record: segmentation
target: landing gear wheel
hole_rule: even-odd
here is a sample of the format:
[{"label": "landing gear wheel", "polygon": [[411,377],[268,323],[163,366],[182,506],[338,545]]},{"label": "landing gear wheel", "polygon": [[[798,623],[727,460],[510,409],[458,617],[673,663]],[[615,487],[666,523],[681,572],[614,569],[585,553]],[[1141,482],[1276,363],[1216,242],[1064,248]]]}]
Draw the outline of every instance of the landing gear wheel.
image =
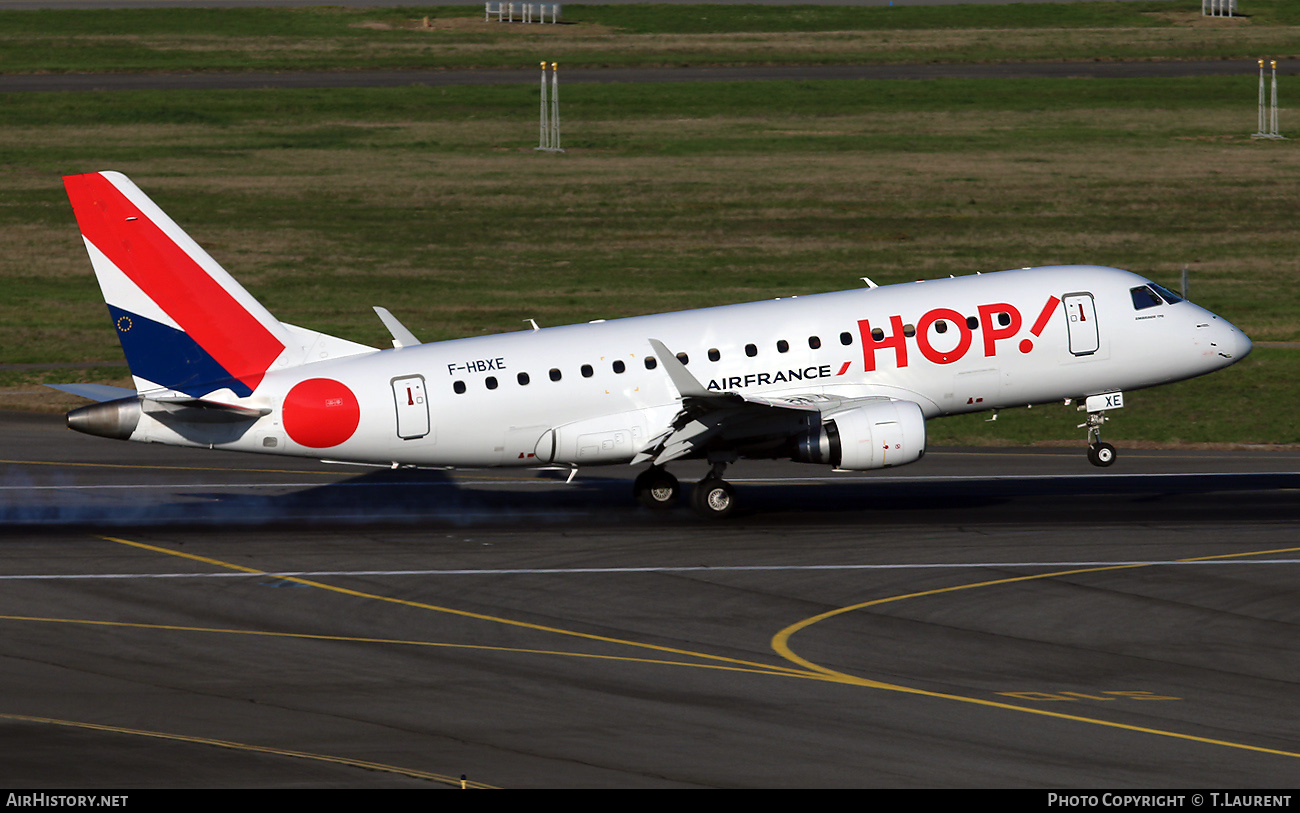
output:
[{"label": "landing gear wheel", "polygon": [[1094,466],[1103,467],[1107,467],[1113,464],[1116,458],[1116,451],[1113,446],[1107,443],[1099,441],[1089,446],[1088,453],[1088,459]]},{"label": "landing gear wheel", "polygon": [[734,488],[728,482],[715,478],[706,478],[698,483],[694,488],[691,495],[692,506],[701,516],[711,519],[720,519],[726,517],[734,510],[736,503]]},{"label": "landing gear wheel", "polygon": [[634,482],[634,494],[638,502],[643,506],[654,509],[664,509],[672,507],[680,493],[680,487],[677,479],[662,468],[653,467],[637,476]]}]

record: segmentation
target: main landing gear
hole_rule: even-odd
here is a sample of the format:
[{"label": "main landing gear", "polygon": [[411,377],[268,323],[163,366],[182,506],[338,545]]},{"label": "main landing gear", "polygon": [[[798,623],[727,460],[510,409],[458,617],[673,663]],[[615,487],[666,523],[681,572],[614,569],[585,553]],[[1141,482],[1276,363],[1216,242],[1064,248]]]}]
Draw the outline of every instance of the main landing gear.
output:
[{"label": "main landing gear", "polygon": [[[691,491],[690,502],[695,511],[705,518],[720,519],[730,515],[736,506],[736,497],[734,487],[721,478],[726,466],[725,462],[714,463],[710,473],[695,485]],[[634,494],[638,502],[649,508],[660,509],[672,507],[677,501],[680,494],[680,485],[677,479],[661,467],[653,466],[638,476],[634,482]]]},{"label": "main landing gear", "polygon": [[680,492],[680,486],[678,480],[660,466],[653,466],[639,475],[634,482],[634,495],[638,502],[646,507],[654,509],[664,509],[672,507],[676,502]]},{"label": "main landing gear", "polygon": [[720,477],[726,465],[725,463],[715,463],[710,473],[695,486],[691,495],[691,503],[696,512],[705,518],[720,519],[731,514],[736,505],[736,497],[734,488]]}]

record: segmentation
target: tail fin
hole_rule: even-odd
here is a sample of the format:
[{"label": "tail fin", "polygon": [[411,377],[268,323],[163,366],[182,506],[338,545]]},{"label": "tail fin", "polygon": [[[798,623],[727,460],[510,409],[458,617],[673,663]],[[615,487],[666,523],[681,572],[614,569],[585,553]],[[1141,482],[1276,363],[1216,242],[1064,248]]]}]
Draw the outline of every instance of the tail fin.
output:
[{"label": "tail fin", "polygon": [[64,181],[78,224],[138,390],[168,389],[198,398],[227,387],[238,397],[250,396],[287,347],[299,343],[290,329],[279,322],[128,178],[113,171],[64,177]]}]

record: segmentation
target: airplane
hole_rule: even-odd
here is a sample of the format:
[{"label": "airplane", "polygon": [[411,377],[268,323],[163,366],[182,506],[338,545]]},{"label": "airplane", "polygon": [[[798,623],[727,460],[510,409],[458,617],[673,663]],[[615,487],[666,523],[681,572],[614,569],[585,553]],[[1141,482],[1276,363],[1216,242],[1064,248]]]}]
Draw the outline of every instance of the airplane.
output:
[{"label": "airplane", "polygon": [[665,465],[684,459],[706,460],[712,469],[691,491],[690,503],[703,517],[724,518],[737,508],[735,489],[722,477],[727,466],[743,458],[781,458],[857,472],[905,465],[923,458],[927,419],[1059,401],[1085,412],[1089,461],[1102,468],[1115,462],[1116,450],[1100,438],[1107,413],[1124,406],[1124,393],[1209,373],[1238,362],[1252,350],[1251,340],[1233,324],[1142,276],[1114,268],[1084,265],[1037,267],[880,286],[865,278],[861,289],[553,327],[423,344],[386,308],[374,308],[392,336],[392,348],[379,349],[278,321],[124,174],[99,172],[65,177],[66,189],[136,389],[87,384],[57,386],[97,402],[66,413],[70,429],[110,438],[398,467],[524,467],[569,469],[597,465],[645,465],[632,486],[635,499],[652,509],[676,505],[683,489]]}]

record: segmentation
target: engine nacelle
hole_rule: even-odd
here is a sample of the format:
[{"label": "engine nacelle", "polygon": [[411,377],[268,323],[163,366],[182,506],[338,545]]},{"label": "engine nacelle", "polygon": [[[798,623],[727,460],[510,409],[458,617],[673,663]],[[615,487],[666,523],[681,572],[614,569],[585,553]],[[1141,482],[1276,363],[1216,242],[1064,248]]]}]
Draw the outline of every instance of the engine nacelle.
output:
[{"label": "engine nacelle", "polygon": [[837,414],[799,437],[794,459],[804,462],[828,464],[847,470],[868,470],[902,465],[919,460],[925,452],[926,434],[924,417],[918,404],[908,401],[890,399],[871,403]]}]

